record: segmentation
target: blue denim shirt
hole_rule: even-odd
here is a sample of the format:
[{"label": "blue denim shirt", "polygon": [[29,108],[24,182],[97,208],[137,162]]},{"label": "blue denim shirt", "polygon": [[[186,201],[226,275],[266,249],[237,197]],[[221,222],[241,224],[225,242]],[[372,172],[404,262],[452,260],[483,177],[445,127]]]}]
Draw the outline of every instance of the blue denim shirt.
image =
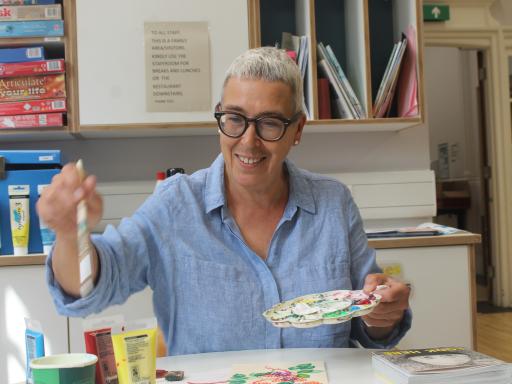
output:
[{"label": "blue denim shirt", "polygon": [[324,325],[310,329],[277,328],[264,319],[262,312],[277,303],[301,295],[338,289],[359,289],[363,287],[365,275],[379,271],[375,261],[375,251],[368,246],[359,213],[347,188],[337,181],[299,169],[288,160],[285,164],[289,174],[289,200],[269,246],[267,259],[263,260],[247,246],[227,206],[224,188],[224,159],[220,154],[210,167],[190,175],[177,175],[163,182],[157,189],[131,217],[123,219],[118,227],[109,226],[102,235],[93,235],[93,242],[99,254],[101,269],[97,285],[89,296],[78,300],[65,295],[54,278],[49,257],[47,269],[48,283],[58,310],[63,315],[84,316],[101,311],[110,305],[123,303],[131,294],[150,286],[153,291],[153,304],[158,322],[166,338],[169,354],[174,355],[216,351],[308,347],[349,347],[349,339],[357,340],[363,347],[382,348],[394,346],[410,327],[411,318],[410,311],[389,339],[376,342],[368,337],[360,319],[336,325]]}]

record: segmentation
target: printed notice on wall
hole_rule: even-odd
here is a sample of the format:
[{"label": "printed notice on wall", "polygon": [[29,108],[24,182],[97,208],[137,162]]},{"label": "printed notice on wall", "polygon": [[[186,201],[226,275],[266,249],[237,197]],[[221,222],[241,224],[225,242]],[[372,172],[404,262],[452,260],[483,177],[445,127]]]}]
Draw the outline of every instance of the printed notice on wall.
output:
[{"label": "printed notice on wall", "polygon": [[146,112],[176,112],[207,111],[211,109],[210,49],[209,44],[208,26],[207,22],[145,22],[146,82]]}]

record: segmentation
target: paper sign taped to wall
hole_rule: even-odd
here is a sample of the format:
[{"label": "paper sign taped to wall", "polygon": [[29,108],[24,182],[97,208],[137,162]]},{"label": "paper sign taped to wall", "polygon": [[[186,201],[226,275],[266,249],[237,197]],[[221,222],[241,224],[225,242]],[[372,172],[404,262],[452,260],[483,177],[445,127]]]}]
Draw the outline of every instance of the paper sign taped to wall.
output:
[{"label": "paper sign taped to wall", "polygon": [[208,26],[208,22],[144,22],[145,42],[146,94],[146,112],[178,112],[209,111],[211,107],[211,85],[210,52]]}]

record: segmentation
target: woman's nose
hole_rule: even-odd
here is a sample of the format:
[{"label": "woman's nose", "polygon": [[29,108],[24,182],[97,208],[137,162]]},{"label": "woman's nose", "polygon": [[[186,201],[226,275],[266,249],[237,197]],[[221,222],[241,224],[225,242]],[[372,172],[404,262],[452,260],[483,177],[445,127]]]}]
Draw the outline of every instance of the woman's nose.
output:
[{"label": "woman's nose", "polygon": [[251,120],[247,129],[242,136],[242,139],[244,143],[252,145],[259,145],[261,142],[259,137],[257,133],[256,124],[256,122],[252,121]]}]

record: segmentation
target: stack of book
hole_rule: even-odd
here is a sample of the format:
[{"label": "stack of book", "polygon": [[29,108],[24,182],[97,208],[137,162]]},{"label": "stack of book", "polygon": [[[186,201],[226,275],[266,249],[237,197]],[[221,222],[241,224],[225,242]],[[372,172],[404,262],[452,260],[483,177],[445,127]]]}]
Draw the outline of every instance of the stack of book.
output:
[{"label": "stack of book", "polygon": [[407,45],[407,39],[404,35],[403,39],[395,44],[389,59],[383,76],[374,102],[373,111],[373,116],[378,118],[383,117],[388,115],[391,108],[402,61]]},{"label": "stack of book", "polygon": [[64,35],[64,27],[62,17],[61,4],[55,4],[55,0],[0,0],[0,37],[4,38],[7,37],[58,37]]},{"label": "stack of book", "polygon": [[[327,79],[331,87],[332,92],[330,92],[334,97],[331,110],[335,111],[332,117],[344,119],[361,119],[367,116],[358,98],[346,76],[333,51],[329,45],[325,46],[321,41],[317,46],[318,64],[319,73]],[[319,86],[319,111],[325,111],[329,109],[323,104],[330,102],[330,98],[326,93],[325,87]],[[319,118],[328,118],[330,117],[322,112]]]},{"label": "stack of book", "polygon": [[512,372],[511,365],[502,361],[483,354],[460,347],[445,347],[439,348],[404,350],[372,352],[372,362],[376,383],[397,384],[445,384],[465,384],[470,383],[477,384],[481,383],[508,384],[512,382]]},{"label": "stack of book", "polygon": [[[23,128],[60,127],[64,125],[63,114],[66,110],[65,61],[61,59],[46,60],[45,46],[23,46],[20,40],[20,46],[15,48],[6,48],[0,49],[0,128]],[[46,37],[63,36],[63,30],[62,9],[60,4],[55,4],[55,0],[0,0],[0,38]]]},{"label": "stack of book", "polygon": [[48,127],[63,127],[63,114],[66,110],[65,64],[63,59],[45,60],[43,46],[38,47],[28,47],[0,49],[0,128],[25,128]]}]

